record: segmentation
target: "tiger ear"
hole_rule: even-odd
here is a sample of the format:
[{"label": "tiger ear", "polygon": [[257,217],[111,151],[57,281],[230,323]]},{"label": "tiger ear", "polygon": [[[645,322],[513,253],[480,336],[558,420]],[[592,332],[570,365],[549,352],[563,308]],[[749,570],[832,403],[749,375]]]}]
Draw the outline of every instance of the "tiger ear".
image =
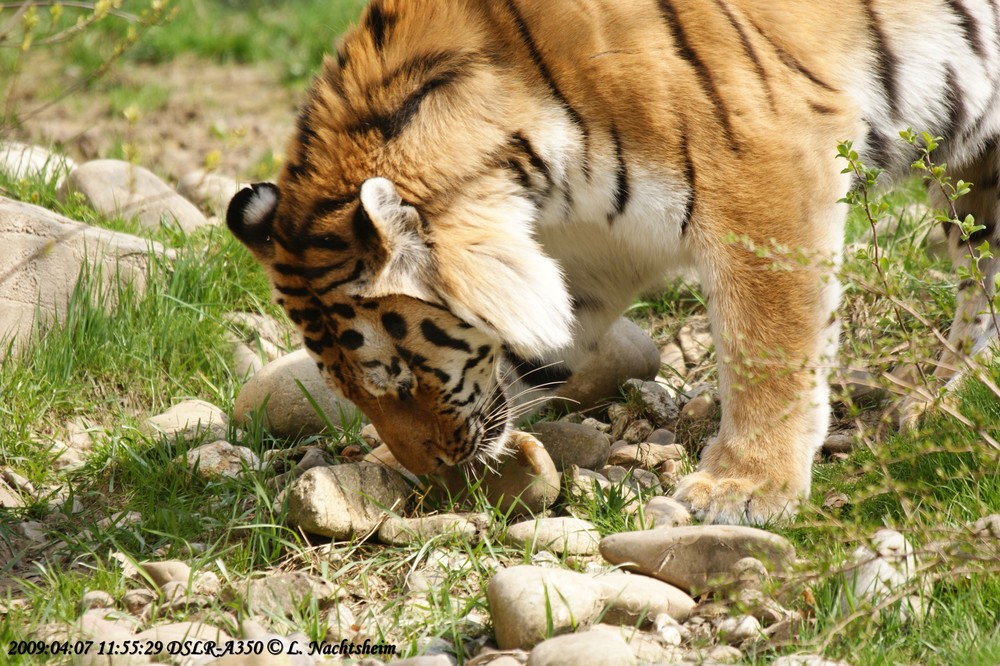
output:
[{"label": "tiger ear", "polygon": [[364,182],[360,190],[360,205],[354,220],[354,234],[359,243],[371,253],[376,275],[366,286],[363,294],[371,297],[394,293],[402,293],[418,298],[427,299],[430,293],[426,286],[431,258],[430,250],[420,233],[421,217],[416,208],[404,202],[391,181],[377,176]]},{"label": "tiger ear", "polygon": [[279,189],[271,183],[257,183],[243,189],[235,195],[228,206],[226,218],[228,228],[259,260],[266,263],[270,260],[273,254],[273,244],[271,240],[275,211],[279,200]]}]

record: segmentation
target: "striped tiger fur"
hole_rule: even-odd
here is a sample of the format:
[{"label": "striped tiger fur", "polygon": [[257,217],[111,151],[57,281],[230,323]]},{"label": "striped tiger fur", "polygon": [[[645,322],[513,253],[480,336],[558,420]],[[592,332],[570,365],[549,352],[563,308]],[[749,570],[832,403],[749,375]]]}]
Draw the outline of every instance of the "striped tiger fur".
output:
[{"label": "striped tiger fur", "polygon": [[[416,474],[499,454],[511,430],[522,388],[564,379],[586,359],[610,324],[641,290],[659,283],[666,269],[696,270],[706,295],[719,360],[721,431],[703,453],[699,471],[682,479],[675,495],[708,522],[758,524],[791,515],[809,490],[813,455],[826,436],[830,418],[827,372],[836,355],[840,288],[835,279],[847,211],[839,201],[852,183],[835,155],[838,142],[852,138],[864,161],[901,174],[916,155],[897,135],[908,126],[945,137],[940,151],[953,176],[977,184],[958,204],[985,226],[972,241],[996,240],[1000,120],[1000,6],[983,0],[374,0],[324,64],[305,100],[277,185],[258,184],[233,198],[227,224],[269,270],[277,295],[330,383],[366,413],[398,459]],[[982,290],[964,289],[950,339],[961,353],[985,347],[994,324],[983,316]],[[816,261],[779,270],[734,236],[760,247],[796,248]],[[949,239],[957,263],[967,261],[954,228]],[[991,286],[996,261],[982,264]]]}]

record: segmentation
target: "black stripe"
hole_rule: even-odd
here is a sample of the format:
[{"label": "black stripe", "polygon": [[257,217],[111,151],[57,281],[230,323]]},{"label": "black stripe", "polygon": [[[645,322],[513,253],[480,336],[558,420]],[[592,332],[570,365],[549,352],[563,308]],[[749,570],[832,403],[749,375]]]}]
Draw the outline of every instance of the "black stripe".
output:
[{"label": "black stripe", "polygon": [[948,120],[942,131],[942,135],[947,138],[953,137],[964,128],[968,120],[968,116],[963,93],[959,85],[957,72],[951,64],[947,68],[945,97],[948,108]]},{"label": "black stripe", "polygon": [[692,216],[696,200],[696,178],[695,169],[690,154],[687,137],[687,129],[685,126],[680,141],[680,151],[684,158],[683,167],[683,176],[685,181],[688,185],[690,194],[685,204],[685,208],[681,230],[682,236],[686,231]]},{"label": "black stripe", "polygon": [[569,102],[558,86],[550,70],[546,64],[538,48],[523,16],[518,9],[515,0],[506,0],[506,4],[514,20],[521,39],[529,53],[531,59],[551,93],[563,108],[580,131],[583,139],[583,157],[581,168],[585,176],[589,181],[590,175],[589,159],[590,153],[590,134],[581,115]]},{"label": "black stripe", "polygon": [[630,199],[630,190],[627,165],[625,161],[624,150],[617,127],[612,125],[610,132],[615,149],[615,153],[617,161],[615,190],[614,193],[614,210],[608,214],[608,221],[613,222],[615,218],[621,215],[625,210]]},{"label": "black stripe", "polygon": [[964,279],[958,283],[957,287],[957,291],[961,292],[977,285],[978,284],[975,280],[971,279]]},{"label": "black stripe", "polygon": [[382,325],[390,336],[396,340],[400,340],[406,337],[408,329],[405,319],[397,313],[392,311],[388,311],[382,314],[381,319]]},{"label": "black stripe", "polygon": [[344,319],[353,319],[356,317],[356,313],[353,307],[345,303],[335,303],[323,308],[328,312]]},{"label": "black stripe", "polygon": [[970,46],[979,58],[985,60],[988,56],[987,48],[977,22],[972,15],[960,0],[947,0],[948,5],[959,20],[960,27],[962,30],[964,39]]},{"label": "black stripe", "polygon": [[365,264],[363,260],[358,260],[352,273],[344,279],[336,280],[325,286],[315,289],[314,292],[317,295],[323,295],[345,284],[358,280],[361,276],[365,268]]},{"label": "black stripe", "polygon": [[[969,242],[973,247],[977,246],[986,240],[993,240],[996,227],[996,223],[991,219],[984,219],[982,220],[977,220],[977,223],[981,224],[985,227],[975,232],[970,235]],[[953,225],[953,228],[958,228],[958,225]]]},{"label": "black stripe", "polygon": [[277,272],[287,276],[297,276],[309,279],[320,278],[335,270],[342,268],[347,261],[343,261],[332,264],[317,266],[311,266],[295,265],[283,263],[275,263],[272,268]]},{"label": "black stripe", "polygon": [[835,109],[829,106],[810,100],[808,103],[810,108],[815,112],[822,115],[832,115],[838,113]]},{"label": "black stripe", "polygon": [[379,132],[386,141],[392,140],[399,136],[418,112],[422,103],[426,97],[436,90],[456,81],[469,72],[465,67],[457,67],[438,74],[427,81],[417,90],[409,95],[396,110],[386,113],[374,113],[364,118],[356,124],[354,131],[368,131],[373,129]]},{"label": "black stripe", "polygon": [[898,72],[898,60],[889,47],[885,35],[880,26],[880,18],[874,11],[871,0],[864,0],[864,6],[869,19],[871,33],[874,40],[876,61],[880,80],[885,92],[889,107],[893,117],[899,117],[900,108]]},{"label": "black stripe", "polygon": [[356,330],[352,329],[347,329],[339,336],[338,341],[341,346],[351,351],[357,350],[364,345],[365,341],[363,334]]},{"label": "black stripe", "polygon": [[750,19],[750,24],[759,35],[767,41],[783,64],[787,67],[798,72],[816,85],[830,91],[835,91],[835,88],[818,77],[791,54],[789,53],[770,37],[754,20]]},{"label": "black stripe", "polygon": [[724,137],[732,150],[738,151],[739,147],[735,140],[730,118],[722,97],[704,63],[697,55],[688,41],[681,25],[676,11],[671,4],[671,0],[659,0],[660,11],[671,32],[679,56],[690,63],[694,69],[700,81],[703,90],[713,104],[716,118],[722,127]]},{"label": "black stripe", "polygon": [[512,141],[527,157],[529,162],[535,170],[537,170],[549,184],[551,186],[553,183],[549,166],[544,161],[527,138],[522,132],[517,132],[512,136]]},{"label": "black stripe", "polygon": [[298,287],[292,287],[275,283],[275,289],[281,293],[288,296],[300,297],[307,296],[309,292],[308,288]]},{"label": "black stripe", "polygon": [[765,89],[768,102],[772,110],[775,110],[775,104],[773,94],[767,74],[759,57],[741,23],[733,13],[731,9],[724,0],[715,0],[716,4],[722,10],[730,24],[735,29],[739,36],[745,54],[752,63]]},{"label": "black stripe", "polygon": [[867,146],[863,152],[864,162],[873,166],[886,167],[890,164],[891,148],[891,140],[877,131],[869,121],[865,119],[866,124],[870,127],[866,142]]},{"label": "black stripe", "polygon": [[387,32],[391,30],[396,21],[396,17],[385,12],[380,3],[374,2],[369,6],[369,10],[365,20],[365,25],[368,29],[371,35],[376,51],[381,52],[384,47]]},{"label": "black stripe", "polygon": [[440,328],[431,319],[424,319],[420,325],[421,332],[425,339],[432,344],[438,347],[450,348],[461,351],[472,352],[471,347],[463,340],[452,337],[446,332]]}]

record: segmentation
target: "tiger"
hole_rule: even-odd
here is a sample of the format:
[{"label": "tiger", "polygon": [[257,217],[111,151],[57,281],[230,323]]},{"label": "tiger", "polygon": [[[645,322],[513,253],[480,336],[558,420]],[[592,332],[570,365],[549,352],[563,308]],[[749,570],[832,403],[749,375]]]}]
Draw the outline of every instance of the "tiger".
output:
[{"label": "tiger", "polygon": [[[615,319],[668,271],[693,271],[705,296],[717,357],[721,413],[718,433],[706,444],[696,470],[680,479],[672,494],[705,523],[765,525],[793,517],[810,492],[812,462],[832,423],[829,371],[837,357],[841,287],[838,280],[847,211],[842,199],[855,183],[836,151],[848,139],[863,161],[893,174],[904,174],[917,154],[898,134],[911,126],[944,138],[937,152],[952,176],[976,184],[956,205],[982,225],[970,241],[997,244],[996,210],[1000,191],[1000,2],[989,0],[372,0],[324,61],[304,99],[277,183],[255,183],[232,198],[226,224],[267,270],[277,296],[329,385],[364,411],[399,462],[417,475],[502,456],[527,396],[558,385],[579,370]],[[988,292],[962,282],[943,369],[989,344],[995,323],[985,312],[998,260],[983,258]],[[794,248],[812,260],[776,265],[765,247]],[[956,264],[970,262],[956,226],[947,231]]]}]

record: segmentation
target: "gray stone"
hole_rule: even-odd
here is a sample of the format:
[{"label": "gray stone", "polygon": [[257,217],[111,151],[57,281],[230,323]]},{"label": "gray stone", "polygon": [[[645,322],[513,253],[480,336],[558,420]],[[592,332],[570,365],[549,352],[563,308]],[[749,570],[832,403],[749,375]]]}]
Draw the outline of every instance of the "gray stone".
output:
[{"label": "gray stone", "polygon": [[619,571],[613,571],[595,576],[594,580],[603,587],[606,610],[601,621],[605,623],[636,626],[641,622],[649,626],[660,614],[666,614],[678,622],[687,620],[696,602],[685,592],[674,586],[651,577]]},{"label": "gray stone", "polygon": [[126,234],[88,226],[37,206],[0,197],[0,333],[0,359],[5,355],[8,343],[15,337],[20,341],[13,348],[16,353],[36,324],[43,324],[64,316],[67,304],[83,269],[104,295],[103,305],[111,307],[117,302],[118,284],[132,284],[140,294],[145,287],[151,256],[174,256],[157,243]]},{"label": "gray stone", "polygon": [[157,228],[163,224],[176,225],[187,234],[209,223],[204,215],[192,204],[154,174],[142,167],[118,160],[94,160],[78,166],[69,173],[60,191],[60,196],[65,199],[78,191],[92,208],[106,215],[137,219],[144,227]]},{"label": "gray stone", "polygon": [[848,432],[837,432],[829,435],[824,441],[822,448],[823,452],[828,454],[839,453],[850,453],[854,447],[854,438],[852,434]]},{"label": "gray stone", "polygon": [[435,655],[426,655],[398,660],[394,660],[391,662],[393,666],[454,666],[454,661],[444,654],[437,654]]},{"label": "gray stone", "polygon": [[51,463],[54,469],[63,472],[68,472],[77,470],[83,467],[86,463],[86,456],[83,452],[72,448],[60,441],[54,439],[48,452],[51,457],[52,455]]},{"label": "gray stone", "polygon": [[487,594],[498,646],[503,650],[532,648],[548,636],[566,633],[595,622],[604,607],[602,586],[586,575],[566,570],[531,566],[516,566],[496,573],[487,585]]},{"label": "gray stone", "polygon": [[130,590],[123,595],[122,600],[123,604],[128,612],[134,615],[138,615],[150,604],[156,599],[156,595],[150,591],[145,589]]},{"label": "gray stone", "polygon": [[50,182],[54,180],[57,185],[61,183],[66,174],[75,167],[75,163],[68,157],[53,153],[40,147],[16,142],[0,142],[0,173],[4,173],[10,180],[20,180],[26,178],[39,177]]},{"label": "gray stone", "polygon": [[678,333],[678,339],[684,358],[688,364],[695,366],[700,364],[711,352],[713,345],[713,340],[710,326],[707,316],[693,316],[688,319]]},{"label": "gray stone", "polygon": [[851,666],[848,662],[837,660],[828,660],[820,656],[805,654],[778,657],[772,664],[772,666]]},{"label": "gray stone", "polygon": [[19,492],[16,491],[8,486],[5,480],[0,480],[0,508],[7,509],[14,509],[23,507],[24,503]]},{"label": "gray stone", "polygon": [[678,461],[684,458],[685,450],[682,446],[675,444],[661,445],[648,443],[628,444],[614,448],[608,460],[609,465],[621,466],[627,468],[638,467],[649,470],[656,468],[666,461],[671,460]]},{"label": "gray stone", "polygon": [[554,637],[538,644],[531,652],[526,666],[634,666],[637,662],[635,655],[624,639],[609,632],[600,632],[588,631]]},{"label": "gray stone", "polygon": [[230,201],[241,189],[241,185],[237,180],[220,174],[199,169],[183,176],[178,182],[177,189],[178,193],[196,205],[202,210],[209,214],[224,215]]},{"label": "gray stone", "polygon": [[643,419],[637,419],[628,424],[621,435],[622,440],[629,444],[636,444],[645,442],[654,429],[653,424],[647,420]]},{"label": "gray stone", "polygon": [[653,431],[649,436],[647,441],[652,444],[665,445],[669,445],[674,444],[676,440],[676,436],[673,431],[661,428]]},{"label": "gray stone", "polygon": [[406,545],[425,542],[433,538],[445,536],[460,538],[466,543],[474,541],[481,528],[488,524],[488,517],[484,514],[462,514],[447,513],[406,519],[391,515],[379,528],[378,537],[382,543],[390,545]]},{"label": "gray stone", "polygon": [[693,398],[687,402],[681,410],[680,417],[681,421],[695,422],[704,421],[715,417],[719,411],[718,396],[712,392],[705,392]]},{"label": "gray stone", "polygon": [[294,571],[289,573],[270,574],[263,578],[255,579],[249,582],[246,593],[246,602],[251,614],[264,614],[295,617],[313,600],[320,605],[329,600],[337,598],[337,589],[329,582],[301,571]]},{"label": "gray stone", "polygon": [[80,605],[83,610],[96,609],[102,609],[113,608],[115,604],[114,598],[108,592],[101,590],[93,590],[85,593],[82,598]]},{"label": "gray stone", "polygon": [[214,441],[225,439],[228,433],[228,419],[224,411],[209,403],[201,400],[186,400],[175,405],[162,414],[147,419],[141,428],[143,432],[150,435],[157,434],[168,439],[189,440],[203,439]]},{"label": "gray stone", "polygon": [[[880,529],[870,538],[870,543],[859,546],[852,555],[851,561],[845,569],[845,582],[841,597],[841,611],[846,614],[858,607],[873,606],[910,584],[918,575],[918,562],[913,549],[903,535],[893,529]],[[930,589],[926,582],[922,588],[903,598],[900,604],[900,615],[903,620],[921,619],[924,615],[929,598]]]},{"label": "gray stone", "polygon": [[661,368],[658,379],[667,385],[675,389],[682,387],[686,376],[686,363],[683,352],[678,344],[674,343],[668,343],[659,349]]},{"label": "gray stone", "polygon": [[398,511],[402,509],[410,493],[409,486],[401,476],[384,466],[365,462],[326,467],[316,467],[307,471],[290,485],[287,491],[288,520],[308,532],[340,540],[364,535],[374,530],[389,511]]},{"label": "gray stone", "polygon": [[[336,428],[340,426],[343,418],[350,422],[356,418],[358,411],[353,404],[335,395],[326,383],[308,352],[304,348],[269,363],[252,377],[242,388],[234,403],[232,416],[237,423],[246,423],[255,411],[263,409],[266,423],[272,434],[289,438],[321,434],[327,431],[327,421]],[[325,417],[318,414],[306,396],[307,394],[316,402]]]},{"label": "gray stone", "polygon": [[572,464],[589,469],[596,469],[606,464],[610,450],[610,439],[607,435],[585,425],[558,421],[535,423],[531,429],[544,446],[558,471],[563,472]]},{"label": "gray stone", "polygon": [[760,638],[763,635],[760,623],[756,618],[749,615],[742,615],[726,618],[718,625],[717,629],[720,640],[732,645],[738,645],[747,640]]},{"label": "gray stone", "polygon": [[542,518],[526,521],[512,525],[508,528],[504,541],[506,544],[519,548],[529,548],[531,552],[547,550],[558,555],[593,555],[598,553],[600,534],[593,524],[577,518],[557,517],[559,518]]},{"label": "gray stone", "polygon": [[141,563],[140,567],[157,587],[162,587],[168,583],[173,582],[181,583],[186,585],[191,577],[191,568],[184,562],[172,560],[166,561],[158,561]]},{"label": "gray stone", "polygon": [[643,514],[647,528],[668,528],[688,525],[691,521],[691,515],[687,508],[675,499],[664,496],[657,496],[650,499],[644,507]]},{"label": "gray stone", "polygon": [[236,478],[242,475],[246,469],[255,470],[260,469],[261,464],[256,455],[249,448],[233,445],[224,440],[221,440],[202,445],[188,451],[185,456],[187,466],[192,469],[196,468],[201,476],[208,479],[219,476],[230,478]]},{"label": "gray stone", "polygon": [[674,399],[664,387],[653,381],[643,381],[636,379],[631,379],[622,386],[626,395],[637,401],[642,405],[643,414],[656,426],[660,427],[670,424],[676,421],[679,415],[679,409]]},{"label": "gray stone", "polygon": [[707,525],[680,527],[615,534],[604,538],[600,546],[601,553],[610,563],[660,579],[696,595],[708,590],[720,580],[727,580],[734,563],[745,557],[755,557],[765,563],[772,572],[779,573],[789,569],[796,553],[790,543],[780,536],[754,528],[737,526]]},{"label": "gray stone", "polygon": [[315,467],[324,467],[333,465],[334,461],[321,447],[309,447],[304,454],[295,467],[295,473],[298,477],[306,471]]},{"label": "gray stone", "polygon": [[635,324],[621,317],[611,327],[599,344],[596,352],[571,378],[556,394],[572,401],[571,409],[579,411],[587,409],[608,398],[615,398],[620,395],[619,386],[631,377],[646,380],[654,378],[659,370],[659,353],[655,345],[646,333]]},{"label": "gray stone", "polygon": [[155,626],[131,637],[132,639],[144,644],[150,642],[154,645],[162,645],[162,651],[158,654],[166,654],[170,644],[175,641],[182,645],[182,649],[193,651],[199,649],[203,652],[208,649],[207,642],[214,642],[217,646],[233,640],[225,631],[201,622],[178,622]]},{"label": "gray stone", "polygon": [[47,531],[45,525],[36,521],[22,521],[14,525],[14,531],[18,534],[32,542],[39,543],[43,543],[47,537]]}]

